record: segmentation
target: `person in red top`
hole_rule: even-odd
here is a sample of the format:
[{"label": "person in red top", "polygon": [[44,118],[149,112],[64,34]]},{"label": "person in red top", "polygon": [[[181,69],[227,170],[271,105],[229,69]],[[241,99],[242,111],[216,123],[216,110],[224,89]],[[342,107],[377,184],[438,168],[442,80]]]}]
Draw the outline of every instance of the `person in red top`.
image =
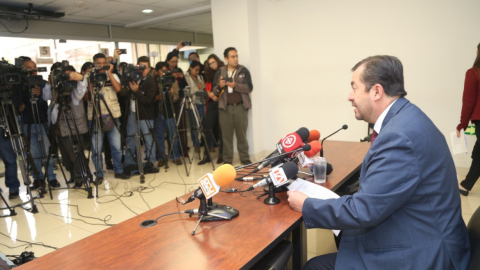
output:
[{"label": "person in red top", "polygon": [[470,191],[480,176],[480,101],[480,57],[479,53],[480,49],[480,44],[477,45],[477,55],[473,67],[466,72],[463,97],[463,101],[460,124],[457,127],[457,137],[460,137],[460,130],[466,130],[470,121],[475,124],[475,131],[477,139],[472,152],[472,163],[466,178],[460,183],[459,188],[462,195],[467,196]]}]

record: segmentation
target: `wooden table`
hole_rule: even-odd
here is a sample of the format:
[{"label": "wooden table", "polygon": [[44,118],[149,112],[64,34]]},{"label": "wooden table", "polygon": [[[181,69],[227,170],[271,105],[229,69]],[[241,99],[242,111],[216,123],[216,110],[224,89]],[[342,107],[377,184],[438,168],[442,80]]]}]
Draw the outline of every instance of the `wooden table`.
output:
[{"label": "wooden table", "polygon": [[[195,208],[199,205],[198,200],[186,205],[181,205],[173,200],[140,215],[23,265],[17,269],[51,270],[58,269],[207,269],[246,269],[250,268],[286,237],[292,234],[294,248],[293,269],[301,269],[306,261],[306,240],[302,214],[291,209],[287,201],[286,192],[275,195],[282,200],[278,205],[265,205],[262,198],[258,200],[254,195],[243,197],[236,193],[220,193],[214,197],[214,202],[231,206],[239,210],[241,215],[230,221],[201,222],[195,236],[190,235],[198,219],[182,214],[177,214],[161,218],[156,226],[149,228],[139,227],[142,221],[155,218],[164,214]],[[358,169],[369,147],[368,143],[326,141],[324,155],[334,167],[334,171],[329,175],[325,187],[336,189]],[[235,182],[228,188],[241,186],[243,182]]]}]

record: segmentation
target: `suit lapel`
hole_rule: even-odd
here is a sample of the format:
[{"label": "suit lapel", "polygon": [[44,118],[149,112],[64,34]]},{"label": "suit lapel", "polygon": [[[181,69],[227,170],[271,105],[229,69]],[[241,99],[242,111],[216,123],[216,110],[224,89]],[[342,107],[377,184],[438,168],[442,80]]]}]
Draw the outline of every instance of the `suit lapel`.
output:
[{"label": "suit lapel", "polygon": [[390,109],[385,118],[382,124],[382,129],[391,119],[394,116],[409,102],[406,98],[402,97],[401,97],[397,99],[397,100]]}]

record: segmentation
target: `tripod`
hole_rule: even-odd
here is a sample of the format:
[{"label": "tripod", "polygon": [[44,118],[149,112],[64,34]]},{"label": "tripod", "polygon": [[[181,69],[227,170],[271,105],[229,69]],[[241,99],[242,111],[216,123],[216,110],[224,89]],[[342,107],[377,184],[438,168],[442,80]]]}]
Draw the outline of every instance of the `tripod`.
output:
[{"label": "tripod", "polygon": [[[168,99],[173,117],[175,119],[177,119],[173,102],[170,92],[171,87],[172,85],[167,84],[164,88],[166,89],[162,90],[162,96],[164,107],[166,107],[164,109],[167,113],[167,105],[165,101]],[[180,116],[175,124],[174,130],[173,134],[174,134],[173,138],[170,138],[170,149],[166,159],[165,172],[169,168],[168,166],[168,162],[170,159],[171,155],[173,152],[175,145],[175,141],[176,139],[180,139],[180,136],[178,128],[180,121]],[[189,176],[189,172],[186,165],[185,156],[181,155],[187,176]],[[171,129],[170,131],[170,126],[167,122],[167,128],[168,134],[172,134]],[[181,144],[179,141],[180,153],[183,153],[183,149]],[[168,119],[165,120],[168,121]]]},{"label": "tripod", "polygon": [[[41,123],[42,121],[42,116],[39,111],[38,104],[38,98],[32,94],[30,98],[30,102],[32,114],[32,119],[34,123],[33,125],[35,130],[39,148],[42,162],[42,167],[44,167],[45,174],[45,179],[48,187],[50,198],[53,199],[52,190],[50,185],[48,184],[51,179],[49,179],[48,169],[50,164],[50,157],[49,155],[50,151],[47,152],[45,149],[45,144],[43,136],[41,129],[43,128],[52,145],[53,141],[54,143],[54,139],[52,139],[52,136],[49,136],[49,132],[47,126],[45,122]],[[27,137],[31,139],[31,124],[28,124]],[[62,174],[66,180],[66,177],[62,165],[59,165],[61,169]],[[46,193],[45,189],[42,182],[41,193]],[[61,164],[58,155],[57,156],[58,165]],[[37,125],[41,124],[40,129]]]},{"label": "tripod", "polygon": [[6,217],[15,216],[18,214],[15,211],[14,207],[12,207],[8,204],[3,195],[3,190],[0,189],[0,196],[5,204],[7,206],[3,208],[0,208],[0,210],[9,210],[9,214],[1,215],[0,214],[0,218],[2,217]]},{"label": "tripod", "polygon": [[[40,191],[38,197],[33,196],[30,188],[31,182],[28,168],[30,164],[34,173],[38,176],[38,170],[29,151],[29,145],[22,128],[18,121],[18,119],[12,100],[8,99],[1,102],[3,114],[5,117],[5,132],[10,134],[10,139],[14,152],[17,156],[17,160],[27,192],[30,198],[29,202],[21,203],[11,207],[20,207],[32,213],[39,213],[34,201],[35,198],[44,198]],[[30,202],[31,208],[23,207]]]},{"label": "tripod", "polygon": [[[92,188],[90,185],[90,183],[92,176],[84,155],[83,150],[84,149],[80,142],[79,132],[77,126],[72,110],[68,104],[66,96],[58,96],[59,109],[59,113],[62,114],[64,122],[65,122],[69,141],[72,146],[74,154],[80,166],[80,174],[86,190],[88,194],[87,198],[93,198],[92,193]],[[73,122],[74,128],[72,128],[68,120],[69,117]],[[72,130],[76,131],[74,135],[72,135]],[[75,136],[75,140],[74,141],[73,136]]]},{"label": "tripod", "polygon": [[[200,117],[197,109],[195,104],[192,100],[192,97],[190,93],[188,87],[187,90],[184,90],[185,94],[185,98],[181,101],[181,105],[180,110],[179,117],[177,120],[176,127],[177,131],[178,131],[178,127],[180,123],[184,108],[185,109],[186,104],[190,106],[192,109],[195,123],[196,127],[189,127],[195,130],[195,136],[199,139],[201,135],[203,142],[204,140],[205,148],[206,150],[208,155],[210,155],[210,151],[204,130],[203,129]],[[195,157],[195,151],[194,151],[192,156],[192,160],[191,160],[189,158],[190,164],[190,172],[192,167],[193,163],[192,161]],[[213,170],[215,170],[215,165],[211,161]],[[189,172],[186,168],[187,172],[187,177],[189,174]],[[171,148],[169,155],[169,157],[172,150]],[[174,136],[178,136],[176,132]],[[175,141],[175,137],[174,140],[172,141]]]},{"label": "tripod", "polygon": [[[127,100],[127,106],[131,105],[133,100],[133,107],[123,121],[128,123],[128,119],[130,119],[130,125],[133,127],[137,124],[133,134],[127,135],[127,137],[133,137],[135,145],[135,155],[130,152],[131,156],[136,159],[136,162],[138,167],[138,171],[140,175],[140,183],[145,183],[145,169],[143,164],[142,155],[141,143],[142,135],[144,142],[147,162],[150,162],[151,156],[155,154],[153,145],[155,144],[159,152],[160,147],[153,130],[153,127],[149,121],[153,121],[155,120],[140,120],[140,115],[141,111],[146,117],[147,115],[144,107],[139,105],[139,101],[135,96],[133,90],[130,94],[130,96]],[[142,130],[142,122],[140,121],[145,121],[148,131]],[[152,167],[148,172],[152,172],[154,173],[158,172],[158,168],[153,167],[153,162]],[[147,135],[151,135],[151,146],[148,145]],[[143,80],[140,84],[140,88],[143,84]],[[128,141],[126,145],[129,149]]]}]

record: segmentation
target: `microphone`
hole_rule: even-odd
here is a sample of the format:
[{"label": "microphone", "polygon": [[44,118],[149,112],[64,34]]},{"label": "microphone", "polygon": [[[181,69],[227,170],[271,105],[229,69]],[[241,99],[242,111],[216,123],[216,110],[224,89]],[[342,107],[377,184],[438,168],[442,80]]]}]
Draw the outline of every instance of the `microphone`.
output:
[{"label": "microphone", "polygon": [[[276,155],[279,155],[291,152],[300,148],[304,146],[304,141],[307,141],[308,137],[310,133],[307,128],[303,127],[294,132],[288,135],[281,139],[277,145],[277,150],[274,151],[264,159],[268,159]],[[259,165],[251,172],[255,173],[268,166],[272,163],[272,160],[266,160]],[[291,153],[287,155],[292,159],[294,157],[295,153]]]},{"label": "microphone", "polygon": [[314,156],[321,151],[322,147],[321,143],[317,140],[315,140],[310,142],[307,144],[311,146],[311,149],[307,151],[304,151],[305,156],[310,158]]},{"label": "microphone", "polygon": [[291,161],[284,164],[280,167],[275,168],[271,170],[267,179],[262,180],[258,182],[252,186],[247,189],[247,191],[250,191],[259,187],[265,186],[265,185],[273,183],[276,187],[281,186],[287,183],[288,183],[288,179],[294,178],[298,173],[299,170],[297,164]]},{"label": "microphone", "polygon": [[310,135],[310,131],[306,128],[304,127],[302,127],[298,129],[295,133],[297,133],[301,138],[303,143],[307,142],[308,139]]},{"label": "microphone", "polygon": [[309,136],[307,140],[310,141],[318,141],[320,138],[320,132],[317,130],[311,130]]},{"label": "microphone", "polygon": [[346,124],[342,126],[343,127],[339,129],[333,133],[326,137],[321,141],[321,144],[322,148],[320,152],[320,156],[323,157],[323,142],[328,138],[332,136],[338,132],[343,129],[345,130],[349,128],[348,127]]},{"label": "microphone", "polygon": [[183,205],[191,202],[196,199],[202,199],[204,198],[209,199],[215,195],[220,192],[220,187],[228,185],[233,182],[236,177],[236,173],[235,169],[232,165],[228,164],[224,164],[216,169],[212,174],[208,173],[197,181],[200,187],[194,192],[192,196],[188,198],[186,202],[182,202]]}]

